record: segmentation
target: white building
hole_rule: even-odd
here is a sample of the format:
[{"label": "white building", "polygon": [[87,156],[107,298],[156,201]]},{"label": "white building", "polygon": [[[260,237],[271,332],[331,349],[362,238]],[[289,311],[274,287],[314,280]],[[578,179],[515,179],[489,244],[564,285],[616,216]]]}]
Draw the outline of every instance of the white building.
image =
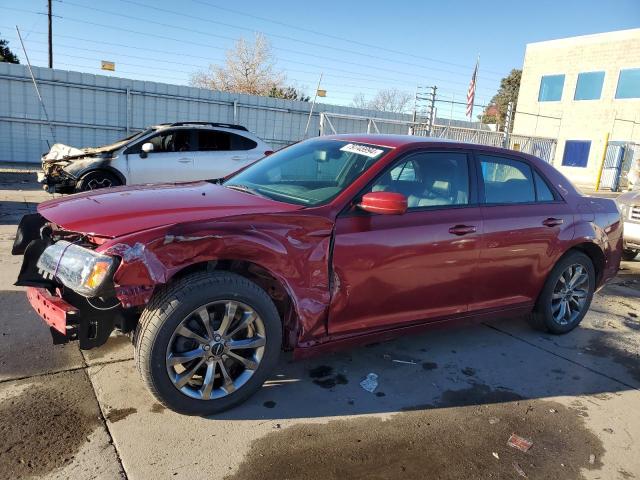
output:
[{"label": "white building", "polygon": [[640,143],[640,29],[632,29],[527,44],[513,133],[558,138],[558,143],[553,164],[578,185],[594,188],[602,160],[607,136],[610,142],[621,141]]}]

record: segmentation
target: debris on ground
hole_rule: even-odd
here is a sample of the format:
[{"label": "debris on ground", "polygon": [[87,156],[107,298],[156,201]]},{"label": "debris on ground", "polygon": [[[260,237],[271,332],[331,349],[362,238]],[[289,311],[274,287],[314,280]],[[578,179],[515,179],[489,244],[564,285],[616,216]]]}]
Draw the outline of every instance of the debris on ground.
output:
[{"label": "debris on ground", "polygon": [[495,458],[499,460],[499,458],[500,458],[498,453],[496,452],[492,452],[492,454]]},{"label": "debris on ground", "polygon": [[499,423],[500,421],[500,419],[496,417],[490,417],[488,421],[489,421],[489,424],[493,425]]},{"label": "debris on ground", "polygon": [[518,449],[523,452],[527,452],[533,445],[533,442],[529,440],[519,436],[514,433],[512,433],[507,442],[507,445]]},{"label": "debris on ground", "polygon": [[590,454],[589,458],[589,462],[591,465],[595,464],[595,460],[596,458],[594,454]]},{"label": "debris on ground", "polygon": [[360,382],[361,387],[365,390],[371,393],[373,393],[378,386],[378,375],[374,373],[369,373],[364,380]]},{"label": "debris on ground", "polygon": [[556,409],[552,408],[548,410],[550,411],[548,412],[553,413],[557,413],[558,411]]},{"label": "debris on ground", "polygon": [[395,363],[406,364],[415,365],[418,364],[414,361],[407,361],[403,360],[394,359],[391,361]]},{"label": "debris on ground", "polygon": [[527,478],[527,476],[523,469],[521,467],[517,462],[513,462],[513,466],[519,476],[526,478]]}]

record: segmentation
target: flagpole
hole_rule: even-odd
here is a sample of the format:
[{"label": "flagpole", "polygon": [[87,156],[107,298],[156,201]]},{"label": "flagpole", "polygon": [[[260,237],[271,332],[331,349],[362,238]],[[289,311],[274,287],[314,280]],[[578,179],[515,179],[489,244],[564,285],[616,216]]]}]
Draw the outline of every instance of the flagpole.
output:
[{"label": "flagpole", "polygon": [[[480,54],[478,54],[477,59],[476,72],[475,87],[475,91],[478,92],[478,82],[479,64]],[[482,122],[482,116],[480,119],[480,125]],[[472,106],[472,116],[473,114],[473,104]],[[475,103],[475,94],[474,96],[474,105]]]},{"label": "flagpole", "polygon": [[[478,58],[476,60],[475,77],[474,81],[475,85],[474,84],[473,100],[471,103],[471,115],[469,119],[470,122],[473,122],[473,109],[476,105],[476,94],[478,90],[478,72],[480,69],[480,54],[478,54]],[[480,123],[482,123],[482,119],[480,119]]]}]

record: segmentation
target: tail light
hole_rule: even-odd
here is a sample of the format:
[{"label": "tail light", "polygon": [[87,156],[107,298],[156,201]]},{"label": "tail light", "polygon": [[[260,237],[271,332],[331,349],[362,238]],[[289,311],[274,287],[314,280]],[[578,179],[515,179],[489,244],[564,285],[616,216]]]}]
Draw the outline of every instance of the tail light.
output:
[{"label": "tail light", "polygon": [[274,151],[270,150],[266,150],[264,153],[265,156],[268,156],[274,153]]}]

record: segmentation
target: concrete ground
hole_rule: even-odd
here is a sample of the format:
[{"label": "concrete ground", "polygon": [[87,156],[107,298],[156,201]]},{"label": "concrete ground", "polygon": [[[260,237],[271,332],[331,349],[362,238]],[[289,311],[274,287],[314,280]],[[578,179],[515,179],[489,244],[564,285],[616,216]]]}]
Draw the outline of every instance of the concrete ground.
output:
[{"label": "concrete ground", "polygon": [[[215,479],[474,478],[627,479],[640,477],[640,319],[640,261],[624,263],[619,277],[596,296],[590,312],[577,330],[561,337],[534,332],[519,318],[443,330],[295,363],[285,354],[268,383],[247,404],[214,418],[196,418],[177,415],[159,405],[143,387],[132,362],[132,348],[126,337],[115,337],[99,349],[80,353],[76,345],[51,346],[48,330],[29,307],[22,289],[13,286],[21,261],[9,253],[18,219],[48,197],[34,184],[32,175],[1,173],[0,184],[0,478],[211,478]],[[512,433],[529,440],[534,444],[526,453],[507,444]],[[358,384],[369,373],[377,373],[379,385],[372,394]]]}]

